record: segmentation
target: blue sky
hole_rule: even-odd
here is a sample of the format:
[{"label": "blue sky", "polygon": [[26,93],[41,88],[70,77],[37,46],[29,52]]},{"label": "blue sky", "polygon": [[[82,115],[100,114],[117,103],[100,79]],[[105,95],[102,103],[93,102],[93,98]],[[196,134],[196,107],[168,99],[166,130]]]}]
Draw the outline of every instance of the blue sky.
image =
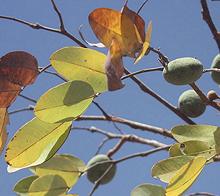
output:
[{"label": "blue sky", "polygon": [[[196,57],[202,62],[205,68],[209,68],[213,58],[218,52],[216,45],[208,28],[201,16],[201,7],[199,1],[186,0],[184,1],[169,1],[156,0],[148,2],[141,12],[141,14],[147,24],[151,19],[153,23],[152,47],[160,47],[162,52],[166,54],[170,60],[180,57]],[[121,90],[114,92],[106,92],[95,100],[103,106],[107,112],[113,115],[169,129],[178,124],[183,124],[184,122],[150,96],[141,92],[137,86],[131,81],[128,78],[125,82],[126,86]],[[55,51],[63,47],[77,45],[73,42],[64,36],[40,30],[34,30],[22,25],[10,21],[0,20],[0,56],[15,50],[24,50],[31,53],[37,57],[40,66],[45,66],[49,64],[49,57]],[[167,152],[160,152],[146,158],[139,158],[133,159],[118,165],[118,171],[116,176],[112,182],[99,188],[95,194],[97,196],[104,196],[116,195],[125,196],[129,195],[132,188],[141,183],[152,183],[161,184],[160,181],[153,179],[150,172],[152,166],[155,162],[167,157]],[[61,11],[67,28],[74,35],[79,38],[78,31],[78,27],[84,23],[84,33],[86,38],[91,41],[97,41],[89,26],[87,18],[88,14],[94,9],[100,7],[107,7],[120,10],[124,1],[120,0],[94,0],[96,1],[86,0],[77,1],[69,0],[65,0],[61,1],[57,0],[57,4]],[[21,0],[17,1],[11,0],[1,0],[0,15],[5,15],[17,17],[28,21],[35,22],[52,27],[58,27],[58,19],[52,8],[50,0]],[[62,153],[70,153],[79,157],[86,162],[93,156],[99,144],[102,140],[102,136],[84,132],[76,131],[71,133],[68,139],[59,152]],[[149,86],[162,96],[175,105],[181,92],[190,88],[187,86],[174,86],[165,82],[160,72],[141,74],[140,78]],[[190,192],[204,191],[220,195],[219,184],[216,179],[220,176],[219,163],[215,163],[207,166],[198,179],[195,184],[191,187]],[[6,164],[1,154],[0,161],[0,175],[1,195],[15,195],[12,190],[15,183],[20,179],[31,174],[26,170],[20,171],[9,175],[6,170]],[[46,74],[42,74],[33,85],[26,88],[23,94],[37,99],[50,88],[62,82],[62,81],[52,76]],[[133,65],[133,60],[126,58],[124,63],[129,70],[134,71],[150,67],[155,67],[160,66],[157,60],[157,56],[152,53],[140,61],[138,65]],[[31,111],[10,116],[9,136],[11,137],[21,125],[33,118]],[[209,124],[219,126],[219,113],[212,108],[208,107],[205,114],[200,117],[195,119],[195,122],[202,124]],[[147,150],[149,147],[143,145],[131,144],[125,144],[122,148],[113,158],[118,158],[136,152]],[[156,139],[169,145],[172,141],[162,137],[150,133],[132,129],[126,126],[118,125],[124,132],[137,134],[150,139]],[[72,190],[72,193],[77,193],[81,196],[87,195],[93,186],[83,176]],[[209,74],[204,74],[197,84],[206,92],[212,89],[219,93],[219,88],[211,79]],[[89,122],[84,122],[74,124],[82,126],[94,126],[117,133],[117,131],[111,123]],[[220,6],[220,2],[210,2],[210,8],[213,19],[220,30],[220,16],[219,12]],[[15,103],[10,107],[10,111],[20,108],[26,107],[32,103],[18,97]],[[128,6],[136,11],[144,0],[130,0]],[[92,104],[85,114],[92,115],[101,115],[95,106]],[[116,142],[110,142],[103,148],[102,153],[106,153]],[[106,49],[101,51],[106,53]]]}]

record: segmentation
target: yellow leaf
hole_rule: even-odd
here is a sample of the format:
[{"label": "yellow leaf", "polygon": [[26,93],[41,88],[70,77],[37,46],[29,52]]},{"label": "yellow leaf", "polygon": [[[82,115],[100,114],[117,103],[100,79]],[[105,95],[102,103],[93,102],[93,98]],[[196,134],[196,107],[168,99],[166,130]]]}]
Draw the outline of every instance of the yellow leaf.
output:
[{"label": "yellow leaf", "polygon": [[147,53],[150,46],[151,37],[152,31],[152,21],[150,21],[148,25],[145,37],[145,40],[143,44],[142,48],[140,52],[135,60],[134,64],[135,62],[135,64],[139,62],[146,53]]},{"label": "yellow leaf", "polygon": [[206,159],[203,157],[195,157],[195,158],[183,166],[182,167],[182,168],[178,170],[175,176],[173,176],[168,185],[166,189],[166,196],[176,196],[180,195],[186,191],[192,184],[196,179],[204,167],[206,162]]},{"label": "yellow leaf", "polygon": [[8,118],[7,108],[0,108],[0,155],[3,150],[5,145],[5,142],[6,144],[8,133],[7,135],[6,127],[9,122],[9,116]]}]

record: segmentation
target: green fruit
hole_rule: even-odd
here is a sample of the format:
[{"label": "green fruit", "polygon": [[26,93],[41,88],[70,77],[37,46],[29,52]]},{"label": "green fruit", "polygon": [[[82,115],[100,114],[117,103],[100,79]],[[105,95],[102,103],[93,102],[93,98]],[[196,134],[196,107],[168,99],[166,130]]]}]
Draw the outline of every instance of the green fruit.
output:
[{"label": "green fruit", "polygon": [[[94,183],[107,171],[111,164],[112,163],[104,163],[93,167],[87,171],[87,177],[90,182]],[[102,154],[98,154],[100,155],[97,155],[90,160],[87,165],[87,168],[89,168],[99,162],[108,161],[111,159],[106,155]],[[111,181],[113,178],[116,172],[116,166],[117,165],[113,164],[109,172],[104,176],[100,182],[100,184],[105,184]]]},{"label": "green fruit", "polygon": [[184,92],[183,92],[179,98],[178,102],[179,108],[183,113],[189,117],[190,117],[194,118],[199,116],[205,112],[206,106],[197,93],[193,90],[188,90]]},{"label": "green fruit", "polygon": [[[220,54],[218,54],[213,60],[211,67],[212,68],[216,68],[220,69]],[[220,84],[220,72],[213,72],[215,71],[211,72],[211,76],[214,82],[217,82],[215,83]]]},{"label": "green fruit", "polygon": [[172,84],[179,85],[183,85],[190,84],[194,82],[200,78],[203,72],[203,66],[200,61],[194,58],[189,57],[185,57],[183,58],[179,58],[172,61],[168,63],[167,68],[164,68],[163,73],[163,75],[166,81]]}]

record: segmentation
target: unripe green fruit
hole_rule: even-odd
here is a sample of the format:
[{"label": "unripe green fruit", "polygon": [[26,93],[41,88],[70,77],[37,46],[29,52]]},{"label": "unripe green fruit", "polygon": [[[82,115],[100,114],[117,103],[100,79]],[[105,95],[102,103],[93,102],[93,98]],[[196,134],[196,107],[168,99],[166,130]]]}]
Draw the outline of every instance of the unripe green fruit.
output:
[{"label": "unripe green fruit", "polygon": [[[101,179],[100,184],[105,184],[111,181],[113,178],[116,172],[116,166],[115,164],[111,166],[111,164],[112,163],[104,163],[93,167],[87,171],[87,176],[88,180],[94,183],[107,171],[110,166],[112,167],[111,168],[109,172]],[[108,156],[103,154],[98,154],[100,155],[97,155],[90,160],[87,165],[87,168],[89,168],[99,162],[108,161],[110,160]]]},{"label": "unripe green fruit", "polygon": [[194,82],[200,78],[203,72],[203,66],[200,61],[194,58],[189,57],[185,57],[183,58],[179,58],[172,61],[168,63],[167,68],[164,68],[163,73],[163,75],[166,81],[172,84],[179,85],[183,85],[190,84]]},{"label": "unripe green fruit", "polygon": [[[212,68],[216,68],[220,69],[220,54],[218,54],[213,60],[211,67]],[[220,84],[220,72],[217,72],[213,71],[212,73],[211,71],[211,76],[213,80],[214,81],[218,84]]]},{"label": "unripe green fruit", "polygon": [[183,113],[189,117],[190,117],[194,118],[199,116],[205,112],[206,106],[197,93],[193,90],[188,90],[184,92],[183,92],[179,98],[178,102],[179,108]]}]

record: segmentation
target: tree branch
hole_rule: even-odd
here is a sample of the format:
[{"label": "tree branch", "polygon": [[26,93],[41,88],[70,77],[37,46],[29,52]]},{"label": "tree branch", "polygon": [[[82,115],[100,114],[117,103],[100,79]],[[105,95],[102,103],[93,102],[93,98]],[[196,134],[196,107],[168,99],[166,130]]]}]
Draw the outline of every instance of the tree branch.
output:
[{"label": "tree branch", "polygon": [[[73,127],[72,130],[83,130],[88,131],[92,133],[97,133],[101,134],[105,136],[110,140],[111,139],[116,139],[123,140],[123,143],[128,142],[132,142],[142,144],[144,144],[155,147],[161,147],[166,146],[166,144],[159,142],[155,140],[148,139],[134,135],[135,134],[113,134],[115,133],[105,131],[92,126],[93,127],[88,128],[86,127]],[[116,149],[118,150],[121,146]]]},{"label": "tree branch", "polygon": [[33,29],[40,30],[38,29],[44,30],[49,32],[53,32],[56,33],[61,34],[67,37],[79,45],[79,46],[87,48],[86,47],[81,41],[80,41],[71,34],[66,30],[64,31],[59,30],[61,29],[57,29],[41,25],[41,24],[28,22],[24,20],[12,17],[6,16],[0,16],[0,19],[4,19],[17,22],[24,25],[31,27]]},{"label": "tree branch", "polygon": [[212,20],[209,10],[208,5],[206,0],[201,0],[202,12],[203,19],[207,24],[208,25],[211,32],[213,36],[213,37],[215,40],[218,47],[220,53],[220,33],[215,26],[213,21]]},{"label": "tree branch", "polygon": [[93,120],[102,121],[110,121],[119,123],[124,124],[134,129],[139,129],[144,131],[148,131],[153,133],[162,135],[166,137],[173,138],[173,137],[170,131],[166,129],[158,127],[145,124],[134,121],[133,121],[123,118],[113,116],[112,115],[110,119],[108,119],[104,116],[89,116],[83,115],[76,119],[76,121],[88,120],[95,121]]},{"label": "tree branch", "polygon": [[153,68],[149,68],[137,71],[138,72],[134,72],[126,75],[121,78],[121,80],[123,80],[135,75],[136,75],[147,72],[159,71],[163,71],[164,68],[162,67],[157,67]]},{"label": "tree branch", "polygon": [[[174,106],[166,100],[159,95],[157,94],[147,86],[139,79],[135,76],[131,76],[130,78],[139,86],[142,91],[150,95],[173,112],[183,120],[187,123],[190,124],[197,124],[189,118]],[[125,73],[128,74],[130,74],[130,72],[126,69],[125,68]]]},{"label": "tree branch", "polygon": [[60,24],[60,29],[63,33],[65,30],[64,23],[61,13],[55,3],[54,0],[51,0],[51,2],[53,6],[54,11],[56,12],[59,18]]}]

